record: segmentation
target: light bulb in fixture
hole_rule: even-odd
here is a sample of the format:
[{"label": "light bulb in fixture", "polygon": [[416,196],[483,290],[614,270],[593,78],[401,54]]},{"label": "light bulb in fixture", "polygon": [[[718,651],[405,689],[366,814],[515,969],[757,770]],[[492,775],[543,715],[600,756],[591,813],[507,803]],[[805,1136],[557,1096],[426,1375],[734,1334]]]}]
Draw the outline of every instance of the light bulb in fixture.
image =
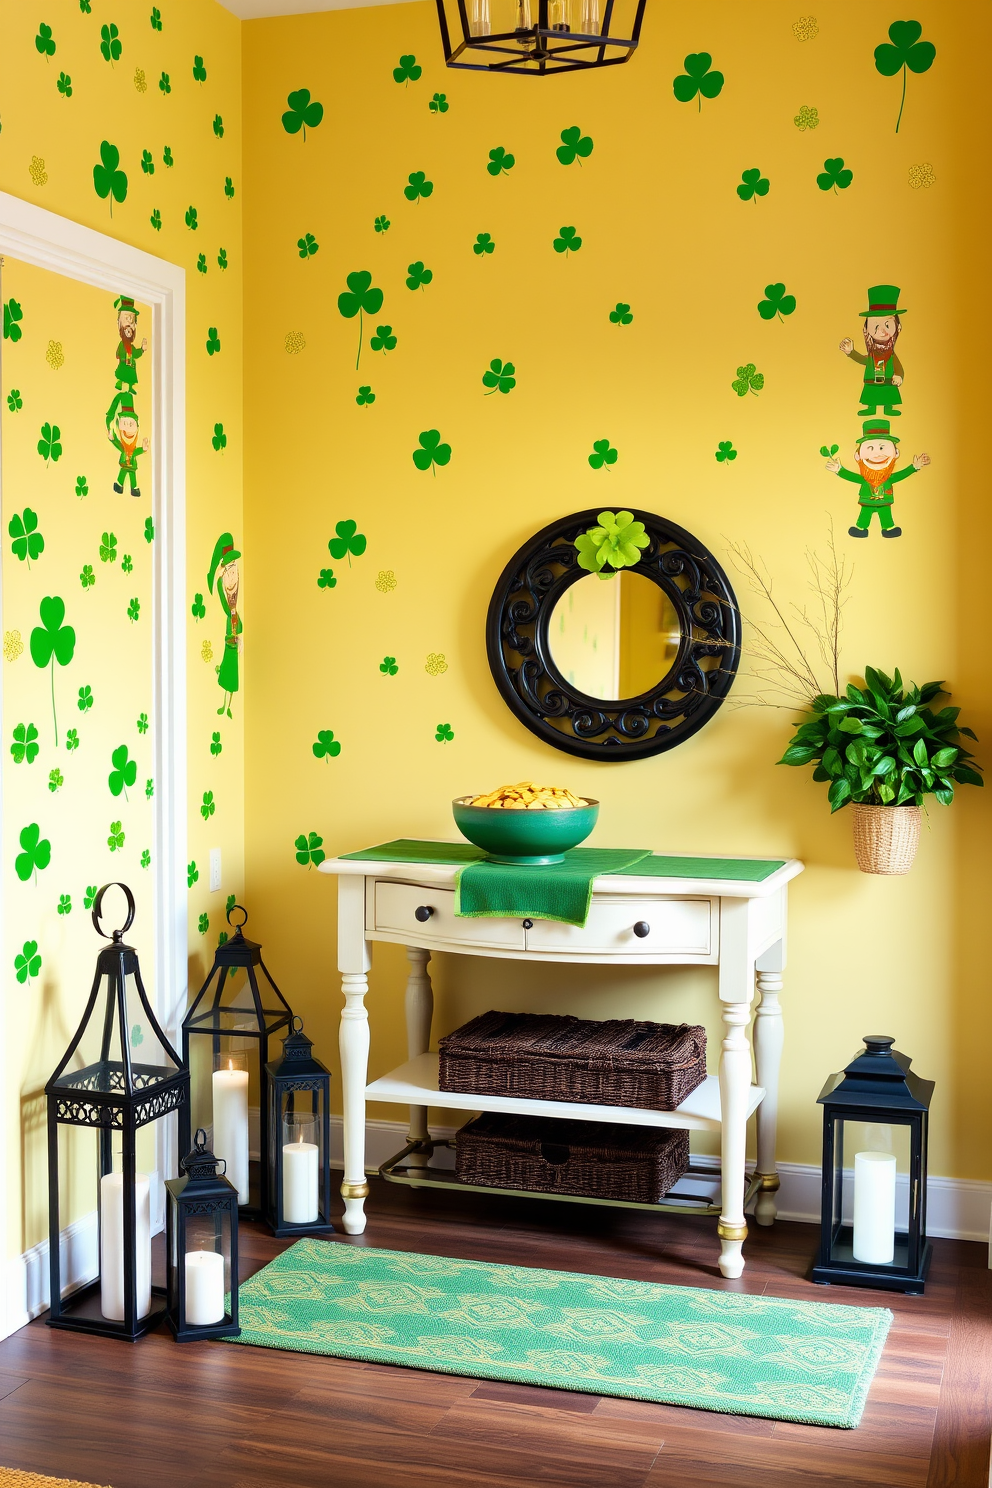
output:
[{"label": "light bulb in fixture", "polygon": [[490,9],[490,0],[471,0],[470,23],[470,33],[474,36],[488,36],[492,32]]}]

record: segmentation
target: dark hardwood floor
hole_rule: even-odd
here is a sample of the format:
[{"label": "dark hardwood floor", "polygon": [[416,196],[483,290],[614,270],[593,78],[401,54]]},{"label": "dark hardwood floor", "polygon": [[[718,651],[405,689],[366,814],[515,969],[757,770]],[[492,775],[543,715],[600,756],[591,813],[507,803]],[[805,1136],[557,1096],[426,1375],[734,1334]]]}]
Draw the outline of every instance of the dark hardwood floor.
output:
[{"label": "dark hardwood floor", "polygon": [[[134,1345],[49,1330],[40,1320],[0,1344],[0,1464],[122,1488],[544,1488],[902,1488],[988,1488],[992,1403],[992,1283],[985,1246],[939,1240],[925,1297],[812,1287],[806,1278],[817,1234],[812,1226],[780,1223],[768,1232],[751,1225],[744,1279],[725,1283],[714,1266],[715,1222],[470,1195],[420,1194],[373,1181],[368,1232],[342,1242],[774,1295],[891,1306],[895,1319],[859,1430],[849,1431],[804,1426],[215,1343],[177,1347],[164,1330]],[[257,1225],[242,1229],[243,1277],[258,1269],[284,1247]]]}]

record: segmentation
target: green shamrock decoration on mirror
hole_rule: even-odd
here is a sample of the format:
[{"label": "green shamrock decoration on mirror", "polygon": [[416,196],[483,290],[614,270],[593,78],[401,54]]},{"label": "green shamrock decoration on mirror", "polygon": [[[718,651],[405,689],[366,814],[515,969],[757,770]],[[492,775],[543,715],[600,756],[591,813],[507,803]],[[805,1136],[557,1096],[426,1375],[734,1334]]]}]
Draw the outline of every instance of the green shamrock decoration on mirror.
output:
[{"label": "green shamrock decoration on mirror", "polygon": [[684,103],[691,102],[692,98],[697,98],[697,110],[701,112],[701,101],[704,96],[709,100],[715,99],[723,89],[725,79],[723,73],[711,69],[712,59],[710,54],[703,52],[696,54],[689,54],[684,59],[684,73],[673,79],[673,90],[677,100]]},{"label": "green shamrock decoration on mirror", "polygon": [[30,653],[35,664],[40,669],[50,666],[51,678],[51,695],[56,748],[59,742],[54,687],[54,670],[56,662],[63,668],[73,659],[76,637],[73,627],[63,624],[65,617],[65,602],[60,596],[45,596],[40,603],[40,615],[41,625],[32,630],[30,640]]},{"label": "green shamrock decoration on mirror", "polygon": [[[381,308],[383,301],[383,291],[372,284],[372,274],[368,271],[355,271],[346,275],[347,290],[339,295],[337,301],[339,312],[344,318],[354,319],[358,315],[360,327],[356,371],[359,367],[363,338],[364,313],[375,314]],[[372,342],[373,349],[378,349]]]},{"label": "green shamrock decoration on mirror", "polygon": [[935,60],[936,48],[931,42],[921,40],[923,26],[917,20],[893,21],[888,30],[889,42],[881,44],[874,49],[875,68],[882,76],[893,77],[902,71],[902,92],[895,132],[899,131],[906,96],[907,70],[919,75],[929,70]]},{"label": "green shamrock decoration on mirror", "polygon": [[611,578],[615,572],[625,567],[633,567],[640,561],[641,550],[648,546],[650,541],[643,523],[635,518],[630,511],[611,512],[605,511],[599,514],[598,525],[579,535],[574,544],[578,554],[578,567],[605,579]]},{"label": "green shamrock decoration on mirror", "polygon": [[305,143],[307,127],[314,129],[322,122],[324,112],[323,105],[316,101],[312,101],[310,89],[301,89],[290,93],[287,98],[288,109],[282,114],[282,124],[288,134],[295,135],[301,131]]},{"label": "green shamrock decoration on mirror", "polygon": [[796,306],[796,298],[786,293],[786,287],[784,283],[776,283],[765,286],[765,298],[759,302],[757,308],[759,314],[763,320],[772,320],[777,315],[780,320],[794,313]]},{"label": "green shamrock decoration on mirror", "polygon": [[816,178],[819,189],[825,192],[833,190],[835,195],[849,187],[853,179],[853,171],[844,167],[844,159],[839,157],[825,160],[823,172],[818,174]]}]

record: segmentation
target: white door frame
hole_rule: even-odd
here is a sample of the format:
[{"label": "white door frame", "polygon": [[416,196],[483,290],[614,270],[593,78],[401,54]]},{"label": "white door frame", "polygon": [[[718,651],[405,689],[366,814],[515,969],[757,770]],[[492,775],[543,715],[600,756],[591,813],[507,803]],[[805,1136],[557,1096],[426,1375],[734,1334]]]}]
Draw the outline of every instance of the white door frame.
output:
[{"label": "white door frame", "polygon": [[[157,872],[154,911],[154,963],[157,1012],[172,1037],[185,1006],[187,986],[186,782],[185,463],[185,271],[174,264],[0,191],[0,254],[116,294],[127,294],[149,306],[152,313],[151,359],[154,440],[152,448],[153,584],[152,592],[154,757],[153,839]],[[0,1259],[7,1245],[6,1116],[10,1092],[6,1090],[4,1062],[0,1056]],[[10,1314],[9,1289],[0,1285],[0,1338],[27,1319]],[[0,965],[6,978],[8,956],[0,928]],[[0,730],[3,726],[3,673],[0,669]],[[5,1046],[0,1002],[0,1052]]]}]

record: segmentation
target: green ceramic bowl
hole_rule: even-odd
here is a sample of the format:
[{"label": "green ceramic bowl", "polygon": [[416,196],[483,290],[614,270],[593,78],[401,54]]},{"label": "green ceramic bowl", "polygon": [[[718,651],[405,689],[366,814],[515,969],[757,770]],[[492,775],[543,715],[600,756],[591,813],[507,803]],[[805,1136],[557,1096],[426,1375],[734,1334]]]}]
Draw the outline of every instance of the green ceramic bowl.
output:
[{"label": "green ceramic bowl", "polygon": [[583,807],[548,810],[506,810],[471,806],[472,796],[454,799],[452,806],[455,823],[466,839],[484,850],[492,861],[520,865],[547,865],[561,862],[565,851],[582,843],[591,833],[598,817],[599,802],[587,799]]}]

